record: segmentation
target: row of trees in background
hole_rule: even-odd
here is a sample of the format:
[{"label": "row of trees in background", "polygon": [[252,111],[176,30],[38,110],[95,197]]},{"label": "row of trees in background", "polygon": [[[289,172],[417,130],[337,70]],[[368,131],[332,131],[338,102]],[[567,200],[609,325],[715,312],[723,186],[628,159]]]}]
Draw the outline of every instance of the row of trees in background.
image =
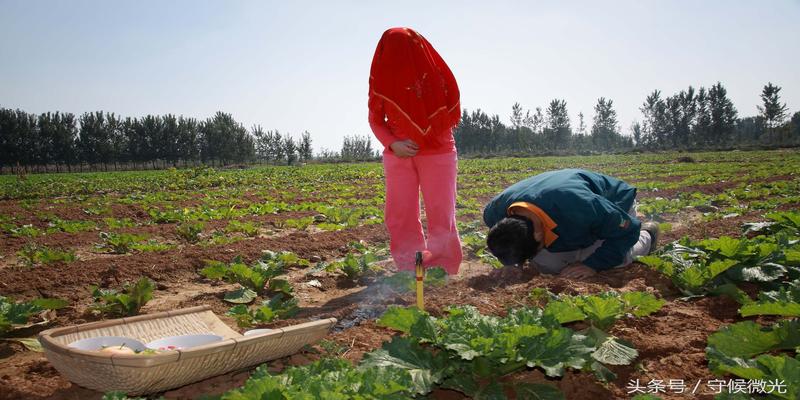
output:
[{"label": "row of trees in background", "polygon": [[[192,164],[225,165],[235,163],[261,162],[290,165],[315,159],[324,162],[370,160],[380,159],[380,150],[373,148],[371,135],[345,137],[339,151],[322,150],[314,157],[311,136],[306,130],[298,138],[256,125],[249,130],[227,113],[219,112],[205,120],[168,115],[125,118],[106,112],[85,113],[78,117],[70,113],[50,112],[36,115],[17,110],[0,108],[0,171],[49,167],[71,170],[76,166],[96,168],[159,168]],[[641,105],[642,121],[633,123],[628,133],[623,135],[612,100],[600,97],[595,105],[590,128],[583,113],[579,113],[577,127],[572,126],[565,100],[553,99],[545,109],[524,110],[518,102],[513,105],[508,126],[496,115],[490,116],[481,110],[463,111],[461,120],[454,133],[458,151],[463,155],[480,155],[612,152],[636,149],[653,150],[680,150],[790,146],[800,145],[800,111],[789,117],[787,107],[780,99],[780,87],[770,83],[763,88],[758,115],[740,118],[723,85],[718,83],[709,88],[687,89],[667,97],[655,89]]]},{"label": "row of trees in background", "polygon": [[[177,117],[170,114],[162,116],[150,115],[139,118],[123,118],[111,113],[101,111],[82,114],[79,118],[70,113],[50,112],[36,115],[17,110],[0,108],[0,170],[44,170],[103,169],[126,169],[159,168],[200,164],[223,165],[256,161],[290,165],[311,160],[313,155],[311,134],[306,131],[296,139],[290,135],[255,126],[249,131],[230,114],[218,112],[211,118],[199,121],[193,118]],[[327,161],[356,161],[380,157],[372,150],[369,136],[353,136],[345,138],[341,152],[324,151],[321,157]]]},{"label": "row of trees in background", "polygon": [[70,170],[76,166],[88,165],[101,166],[105,169],[118,167],[133,168],[148,166],[152,168],[192,163],[225,163],[245,161],[254,158],[254,139],[243,126],[235,121],[230,114],[220,112],[204,121],[171,115],[159,116],[150,115],[140,118],[122,118],[113,113],[99,111],[84,114],[76,118],[73,114],[56,112],[36,115],[19,110],[0,109],[0,167],[12,167],[53,166]]},{"label": "row of trees in background", "polygon": [[504,124],[498,115],[490,116],[481,110],[463,111],[461,121],[455,132],[457,147],[461,155],[574,153],[622,151],[635,149],[652,150],[692,150],[729,148],[793,146],[800,145],[800,111],[789,117],[785,103],[781,103],[779,95],[781,88],[770,83],[763,87],[758,115],[740,118],[723,85],[717,83],[708,89],[701,87],[697,90],[692,87],[666,98],[657,89],[648,96],[641,107],[642,121],[635,121],[626,135],[622,133],[612,99],[600,98],[595,106],[590,128],[588,128],[583,113],[578,113],[578,126],[573,128],[565,100],[553,99],[544,111],[539,106],[533,111],[524,111],[518,102],[512,106],[509,125]]}]

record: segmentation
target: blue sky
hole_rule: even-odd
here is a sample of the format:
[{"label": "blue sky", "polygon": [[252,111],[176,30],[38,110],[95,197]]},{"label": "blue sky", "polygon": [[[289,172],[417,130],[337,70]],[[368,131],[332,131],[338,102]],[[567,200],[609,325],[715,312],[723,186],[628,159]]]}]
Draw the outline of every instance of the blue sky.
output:
[{"label": "blue sky", "polygon": [[297,135],[304,130],[310,131],[316,148],[338,148],[345,134],[370,134],[366,118],[367,80],[372,54],[382,31],[393,26],[411,26],[428,38],[450,65],[460,85],[463,107],[499,114],[506,123],[515,100],[527,108],[544,107],[553,98],[565,98],[574,124],[581,110],[589,125],[598,96],[613,99],[625,134],[633,120],[642,118],[638,109],[647,94],[656,88],[669,95],[690,85],[707,87],[721,80],[741,115],[755,115],[761,88],[768,80],[783,87],[781,94],[792,112],[800,109],[800,0],[740,1],[409,1],[110,1],[0,0],[0,107],[20,108],[30,112],[107,110],[126,116],[171,113],[205,119],[219,109],[230,113],[248,127],[255,123]]}]

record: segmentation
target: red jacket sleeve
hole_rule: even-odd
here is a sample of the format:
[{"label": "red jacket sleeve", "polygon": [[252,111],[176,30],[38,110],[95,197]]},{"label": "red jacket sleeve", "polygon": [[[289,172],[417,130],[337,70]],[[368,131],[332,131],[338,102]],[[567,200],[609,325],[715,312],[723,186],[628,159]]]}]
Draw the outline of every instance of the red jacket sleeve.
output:
[{"label": "red jacket sleeve", "polygon": [[398,140],[391,132],[385,119],[385,112],[383,106],[383,101],[379,98],[370,94],[368,103],[369,113],[368,119],[371,128],[376,138],[382,143],[385,148],[390,149],[391,144]]}]

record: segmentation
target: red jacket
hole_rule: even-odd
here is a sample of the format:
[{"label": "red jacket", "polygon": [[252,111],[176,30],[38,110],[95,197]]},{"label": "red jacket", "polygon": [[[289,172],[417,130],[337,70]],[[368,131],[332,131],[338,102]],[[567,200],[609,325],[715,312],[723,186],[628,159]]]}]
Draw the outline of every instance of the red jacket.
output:
[{"label": "red jacket", "polygon": [[460,118],[460,93],[454,77],[446,63],[425,38],[409,28],[392,28],[385,32],[377,46],[370,71],[368,108],[370,125],[375,135],[388,151],[394,141],[412,139],[419,147],[418,155],[447,153],[456,150],[452,130]]}]

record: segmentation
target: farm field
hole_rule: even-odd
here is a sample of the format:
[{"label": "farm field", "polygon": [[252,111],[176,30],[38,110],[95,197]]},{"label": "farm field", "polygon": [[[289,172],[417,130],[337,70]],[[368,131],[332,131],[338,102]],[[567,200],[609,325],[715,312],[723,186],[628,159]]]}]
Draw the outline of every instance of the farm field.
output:
[{"label": "farm field", "polygon": [[[714,398],[723,380],[761,380],[773,399],[800,399],[800,255],[800,152],[786,150],[757,152],[677,153],[609,156],[474,159],[459,161],[457,213],[465,256],[460,273],[445,280],[433,269],[426,280],[426,315],[405,307],[415,303],[408,276],[394,274],[383,224],[383,167],[378,163],[217,170],[207,169],[16,176],[0,176],[0,310],[7,314],[11,303],[20,303],[15,319],[0,313],[0,354],[0,399],[99,399],[104,395],[69,383],[41,354],[17,339],[32,337],[44,329],[130,315],[206,305],[236,330],[279,327],[333,316],[340,321],[326,339],[296,355],[269,363],[248,382],[252,370],[233,373],[163,393],[164,398],[189,398],[226,393],[224,398],[257,399],[270,378],[264,374],[292,370],[292,379],[280,381],[290,391],[305,386],[334,390],[315,380],[342,369],[364,381],[357,389],[375,398],[496,398],[599,399],[628,398],[649,392],[663,399]],[[485,250],[482,206],[505,187],[531,175],[558,168],[587,168],[624,179],[638,188],[638,214],[662,223],[661,252],[625,269],[606,271],[584,282],[539,274],[531,269],[500,271]],[[349,364],[318,359],[345,359]]]}]

